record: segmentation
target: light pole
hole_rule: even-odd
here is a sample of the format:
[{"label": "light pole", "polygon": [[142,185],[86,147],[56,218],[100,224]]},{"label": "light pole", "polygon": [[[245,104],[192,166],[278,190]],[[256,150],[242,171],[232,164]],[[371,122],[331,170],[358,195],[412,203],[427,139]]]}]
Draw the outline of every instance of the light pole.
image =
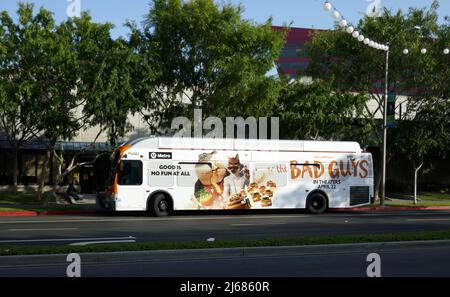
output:
[{"label": "light pole", "polygon": [[388,91],[389,65],[390,43],[386,43],[388,47],[385,54],[385,88],[384,96],[383,111],[383,138],[382,142],[383,146],[382,153],[382,181],[381,198],[380,205],[384,207],[385,201],[385,193],[386,171],[386,160],[387,138],[387,113],[388,95]]},{"label": "light pole", "polygon": [[[385,195],[386,173],[386,163],[387,141],[387,109],[388,101],[389,85],[388,81],[389,77],[389,63],[390,49],[390,45],[395,39],[398,35],[397,35],[387,43],[387,47],[385,55],[385,87],[384,91],[383,114],[383,132],[382,147],[383,145],[382,154],[382,182],[380,205],[383,206],[385,205]],[[404,32],[421,30],[421,26],[413,26],[415,27],[405,30]]]}]

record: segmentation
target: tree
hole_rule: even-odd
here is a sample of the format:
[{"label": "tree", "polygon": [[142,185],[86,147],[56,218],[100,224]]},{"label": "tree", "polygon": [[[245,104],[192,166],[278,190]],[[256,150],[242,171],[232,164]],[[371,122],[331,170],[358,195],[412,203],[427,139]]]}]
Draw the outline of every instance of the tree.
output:
[{"label": "tree", "polygon": [[426,38],[421,45],[427,49],[427,55],[419,58],[418,48],[415,54],[409,56],[404,59],[409,64],[416,63],[416,68],[406,75],[410,81],[411,87],[416,86],[415,90],[409,98],[407,105],[407,111],[397,127],[392,133],[392,150],[407,157],[412,162],[414,173],[414,203],[417,203],[417,181],[420,170],[424,164],[427,155],[431,152],[447,151],[450,147],[450,71],[448,55],[444,55],[443,51],[448,45],[450,38],[450,28],[448,23],[440,26],[433,31],[434,38]]},{"label": "tree", "polygon": [[334,91],[331,83],[317,80],[310,84],[306,84],[296,80],[288,83],[281,93],[277,113],[280,118],[280,124],[283,128],[281,137],[291,139],[310,139],[314,140],[327,139],[335,139],[344,140],[357,138],[361,141],[368,141],[373,123],[362,116],[364,109],[364,105],[367,99],[365,94],[343,93],[339,91]]},{"label": "tree", "polygon": [[[39,122],[45,137],[49,142],[49,147],[57,163],[58,168],[53,191],[56,192],[60,183],[76,169],[84,165],[94,163],[104,152],[96,150],[96,144],[100,136],[105,134],[110,145],[116,147],[120,138],[133,128],[128,120],[130,115],[141,109],[139,94],[151,86],[148,82],[151,77],[150,69],[142,60],[141,56],[134,52],[127,42],[122,39],[113,40],[110,35],[111,24],[101,24],[92,22],[91,17],[85,13],[79,18],[72,18],[61,24],[56,32],[59,46],[65,49],[66,58],[64,63],[54,59],[54,65],[64,65],[68,67],[59,68],[58,74],[64,81],[52,80],[56,87],[47,103],[49,107],[45,116]],[[61,142],[71,140],[78,134],[87,129],[94,129],[96,136],[89,145],[81,149],[68,160],[63,157],[65,153]],[[89,162],[80,162],[79,157],[89,149],[95,149],[95,153]]]},{"label": "tree", "polygon": [[143,98],[146,109],[144,116],[153,132],[166,125],[173,116],[190,115],[195,108],[202,108],[204,115],[211,114],[221,117],[236,114],[243,115],[256,112],[264,113],[276,104],[277,91],[275,79],[265,75],[273,66],[273,62],[278,56],[283,44],[283,33],[272,31],[270,19],[264,24],[258,25],[241,18],[243,8],[227,4],[220,6],[216,5],[213,0],[154,0],[151,8],[146,18],[144,28],[133,27],[132,40],[136,41],[136,49],[146,55],[148,63],[158,66],[155,90]]},{"label": "tree", "polygon": [[[380,42],[391,42],[390,51],[389,92],[405,95],[408,101],[408,108],[402,114],[402,120],[414,120],[414,115],[421,111],[422,116],[427,111],[440,109],[443,114],[445,104],[440,104],[431,108],[433,101],[446,101],[448,97],[448,68],[437,59],[443,59],[442,48],[439,55],[421,55],[419,50],[423,47],[429,48],[431,52],[437,52],[438,44],[442,45],[448,43],[448,36],[445,32],[449,29],[439,28],[437,14],[438,2],[434,1],[430,8],[417,9],[411,7],[406,14],[399,10],[396,14],[386,9],[379,18],[365,17],[359,22],[358,28],[364,35]],[[307,47],[312,61],[307,71],[313,78],[319,78],[332,82],[333,88],[345,92],[356,92],[367,95],[365,115],[368,119],[373,119],[383,112],[384,78],[385,63],[384,52],[371,49],[354,39],[336,24],[336,30],[330,31],[323,31],[315,33],[312,41]],[[392,137],[404,137],[393,130],[388,130],[388,138],[387,163],[393,157],[395,143]],[[378,120],[374,130],[375,137],[372,144],[381,144],[382,122]],[[381,169],[376,174],[376,197],[381,184]],[[422,26],[421,34],[409,30],[415,26]],[[409,48],[412,54],[405,56],[402,52],[404,48]],[[414,91],[420,86],[421,96]],[[370,110],[370,103],[379,107]],[[447,76],[438,78],[437,72]],[[447,90],[445,94],[437,91]]]},{"label": "tree", "polygon": [[[42,175],[39,181],[38,199],[41,198],[45,179],[47,174],[46,167],[51,153],[56,161],[57,173],[54,182],[53,192],[57,192],[60,184],[67,175],[87,162],[79,162],[79,156],[89,149],[95,148],[99,137],[105,134],[111,146],[117,145],[121,137],[132,128],[128,116],[140,110],[140,96],[151,89],[151,68],[139,54],[133,50],[129,42],[122,39],[112,40],[110,33],[112,25],[108,23],[104,24],[94,23],[89,15],[85,13],[79,18],[71,18],[57,25],[50,12],[42,8],[34,15],[32,4],[19,4],[19,21],[17,25],[6,12],[2,12],[0,19],[0,53],[1,57],[0,104],[1,126],[15,150],[14,172],[17,172],[17,152],[23,143],[33,138],[40,139],[47,147]],[[63,142],[70,141],[87,129],[94,129],[96,136],[89,145],[73,155],[70,160],[66,160]],[[103,152],[97,151],[89,163],[94,162]],[[17,186],[17,174],[13,174]]]},{"label": "tree", "polygon": [[36,119],[40,117],[45,110],[45,106],[41,103],[49,92],[43,84],[47,75],[51,70],[50,60],[53,51],[49,50],[52,46],[52,30],[56,27],[50,13],[42,9],[33,17],[33,5],[20,3],[18,10],[18,21],[17,25],[5,10],[0,13],[0,120],[1,132],[5,134],[8,141],[13,149],[13,163],[12,174],[14,191],[17,191],[18,159],[18,151],[21,146],[41,131]]},{"label": "tree", "polygon": [[414,190],[413,194],[414,204],[417,204],[417,181],[419,172],[424,164],[426,155],[433,151],[440,150],[448,150],[450,143],[450,126],[444,120],[440,125],[435,125],[432,121],[420,120],[421,116],[419,114],[414,121],[402,121],[398,126],[395,132],[397,136],[392,138],[395,142],[395,150],[396,152],[405,156],[411,161],[414,172]]}]

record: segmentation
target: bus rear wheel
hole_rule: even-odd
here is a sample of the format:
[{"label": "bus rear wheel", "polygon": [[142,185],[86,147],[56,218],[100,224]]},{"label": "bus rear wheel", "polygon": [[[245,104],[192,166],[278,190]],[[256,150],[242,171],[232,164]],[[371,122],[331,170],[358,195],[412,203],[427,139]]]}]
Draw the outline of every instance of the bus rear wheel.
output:
[{"label": "bus rear wheel", "polygon": [[162,194],[157,194],[150,200],[149,207],[148,207],[151,214],[155,216],[160,217],[168,216],[170,213],[172,209],[171,202],[169,198],[165,195],[161,193]]},{"label": "bus rear wheel", "polygon": [[309,212],[313,214],[321,214],[325,212],[327,210],[328,206],[327,198],[321,193],[316,192],[318,193],[312,193],[308,198],[306,203],[306,207]]}]

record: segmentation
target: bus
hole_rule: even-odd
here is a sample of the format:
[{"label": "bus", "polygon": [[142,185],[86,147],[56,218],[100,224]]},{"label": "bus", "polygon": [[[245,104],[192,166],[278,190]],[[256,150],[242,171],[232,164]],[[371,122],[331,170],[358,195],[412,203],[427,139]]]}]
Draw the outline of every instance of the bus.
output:
[{"label": "bus", "polygon": [[305,209],[314,214],[320,214],[331,208],[351,208],[370,204],[373,200],[374,188],[372,155],[361,148],[356,142],[274,140],[148,137],[136,139],[125,143],[112,152],[107,189],[99,202],[103,207],[115,211],[147,211],[155,216],[166,216],[178,210],[284,209]]}]

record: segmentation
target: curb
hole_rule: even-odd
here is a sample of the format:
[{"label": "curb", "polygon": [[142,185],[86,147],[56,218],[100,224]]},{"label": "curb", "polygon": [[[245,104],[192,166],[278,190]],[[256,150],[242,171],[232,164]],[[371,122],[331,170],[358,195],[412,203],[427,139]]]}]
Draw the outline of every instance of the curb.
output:
[{"label": "curb", "polygon": [[99,214],[99,212],[93,211],[75,211],[67,210],[68,211],[60,210],[56,211],[44,211],[39,213],[39,215],[95,215]]},{"label": "curb", "polygon": [[381,206],[377,207],[370,207],[348,208],[344,208],[340,209],[336,208],[328,210],[331,212],[380,212],[403,211],[427,211],[446,210],[450,210],[450,206],[437,206],[421,207],[407,206],[403,207],[399,206],[400,207],[394,206],[386,206],[382,207]]},{"label": "curb", "polygon": [[[284,256],[299,256],[331,254],[381,252],[388,250],[410,250],[416,248],[437,247],[450,247],[450,240],[432,240],[428,241],[381,242],[377,243],[341,244],[297,246],[263,247],[219,248],[207,249],[189,249],[146,251],[116,252],[94,253],[80,253],[82,263],[106,263],[133,262],[190,259],[198,259],[238,257],[247,258],[251,257]],[[0,256],[0,267],[36,265],[67,265],[67,254],[50,254],[48,255],[30,255],[8,256]]]},{"label": "curb", "polygon": [[6,211],[4,212],[0,212],[0,216],[4,216],[11,217],[15,216],[24,217],[38,216],[39,214],[38,212],[32,211]]},{"label": "curb", "polygon": [[46,216],[57,215],[96,215],[100,214],[100,212],[90,211],[72,211],[68,210],[66,211],[62,210],[64,211],[45,211],[41,212],[31,211],[9,211],[1,212],[0,210],[0,217],[32,217],[42,215]]}]

